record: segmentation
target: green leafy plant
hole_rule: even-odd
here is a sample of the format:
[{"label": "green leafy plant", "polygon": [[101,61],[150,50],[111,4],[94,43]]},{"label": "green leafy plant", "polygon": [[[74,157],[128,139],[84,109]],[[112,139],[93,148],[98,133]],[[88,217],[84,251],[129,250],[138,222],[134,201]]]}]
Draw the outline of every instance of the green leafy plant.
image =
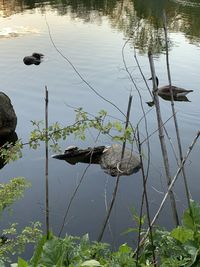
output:
[{"label": "green leafy plant", "polygon": [[[40,240],[30,261],[26,261],[20,258],[18,261],[13,267],[48,267],[52,266],[65,267],[81,267],[85,266],[106,267],[153,267],[152,258],[152,244],[148,237],[145,241],[141,249],[137,264],[136,262],[134,249],[126,244],[121,245],[118,250],[113,252],[108,244],[95,242],[90,242],[88,235],[81,237],[66,236],[65,238],[59,238],[50,233],[49,240],[45,236]],[[200,266],[199,242],[200,220],[200,205],[191,200],[191,209],[188,209],[184,212],[182,222],[183,220],[182,226],[177,227],[170,232],[156,227],[153,231],[153,237],[156,256],[157,266],[162,267],[196,267]],[[135,218],[138,222],[138,216],[133,212]]]},{"label": "green leafy plant", "polygon": [[[176,267],[185,266],[189,267],[196,266],[200,266],[200,205],[192,200],[190,203],[190,209],[186,209],[183,215],[182,226],[178,226],[170,232],[160,229],[156,228],[153,232],[153,236],[154,244],[158,261],[160,267],[171,266]],[[150,255],[152,250],[150,241],[151,240],[147,239],[142,249],[141,256],[142,261]]]},{"label": "green leafy plant", "polygon": [[9,183],[4,183],[6,184],[1,183],[0,186],[0,213],[7,207],[14,203],[14,202],[22,196],[25,189],[26,188],[30,186],[30,182],[29,184],[23,177],[19,177],[17,178],[11,179]]},{"label": "green leafy plant", "polygon": [[[34,223],[30,223],[32,224],[30,226],[26,226],[24,229],[19,232],[17,229],[18,224],[16,223],[12,224],[8,229],[3,229],[0,243],[0,259],[5,262],[10,262],[10,256],[13,255],[20,255],[25,249],[26,245],[30,243],[34,244],[41,236],[41,232],[40,228],[41,224],[38,222]],[[4,238],[3,240],[2,238],[3,236]]]},{"label": "green leafy plant", "polygon": [[[11,254],[12,255],[18,254],[24,251],[26,244],[31,243],[35,243],[41,236],[40,223],[36,222],[31,224],[32,225],[26,227],[19,233],[17,230],[18,223],[14,223],[9,226],[9,228],[5,229],[0,232],[0,266],[4,266],[4,262],[9,262]],[[31,184],[21,177],[17,178],[11,179],[9,183],[0,183],[0,214],[2,215],[3,211],[7,208],[11,206],[14,202],[22,196],[25,189]]]},{"label": "green leafy plant", "polygon": [[81,238],[76,237],[68,236],[62,239],[56,237],[51,234],[48,241],[44,236],[39,243],[33,256],[29,262],[27,262],[21,259],[18,260],[18,267],[22,267],[27,266],[31,267],[42,266],[48,267],[57,266],[61,267],[65,266],[72,267],[88,267],[92,266],[101,267],[114,267],[123,266],[132,267],[136,266],[133,257],[133,251],[129,246],[125,244],[121,246],[117,252],[112,253],[108,244],[93,242],[89,241],[88,235],[86,235]]},{"label": "green leafy plant", "polygon": [[0,156],[7,162],[13,161],[18,159],[22,157],[22,148],[26,145],[33,149],[37,149],[43,141],[44,143],[46,139],[46,132],[48,137],[49,145],[53,153],[60,152],[62,148],[58,145],[60,140],[66,140],[70,135],[74,135],[74,137],[82,140],[86,139],[88,129],[92,129],[104,135],[108,135],[112,141],[124,142],[126,140],[131,143],[134,138],[134,129],[130,126],[124,129],[124,123],[118,120],[110,120],[106,111],[101,109],[96,116],[91,115],[86,112],[81,108],[78,109],[75,109],[75,121],[72,125],[64,126],[56,122],[51,125],[46,129],[43,121],[31,121],[33,128],[34,128],[30,134],[29,139],[26,143],[23,143],[22,140],[18,140],[15,144],[7,144],[0,148]]}]

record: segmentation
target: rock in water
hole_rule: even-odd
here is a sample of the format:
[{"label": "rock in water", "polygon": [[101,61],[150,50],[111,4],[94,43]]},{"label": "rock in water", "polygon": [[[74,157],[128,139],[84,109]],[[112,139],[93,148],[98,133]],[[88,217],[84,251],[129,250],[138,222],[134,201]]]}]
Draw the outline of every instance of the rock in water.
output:
[{"label": "rock in water", "polygon": [[10,99],[7,95],[2,92],[0,92],[0,136],[5,136],[15,131],[17,123],[17,118]]},{"label": "rock in water", "polygon": [[122,162],[120,164],[122,150],[122,146],[118,144],[113,144],[113,145],[105,150],[101,157],[100,164],[103,169],[105,169],[105,172],[111,175],[112,176],[117,176],[119,171],[121,176],[122,175],[130,175],[135,172],[137,172],[140,168],[141,167],[139,158],[134,154],[134,152],[126,148]]}]

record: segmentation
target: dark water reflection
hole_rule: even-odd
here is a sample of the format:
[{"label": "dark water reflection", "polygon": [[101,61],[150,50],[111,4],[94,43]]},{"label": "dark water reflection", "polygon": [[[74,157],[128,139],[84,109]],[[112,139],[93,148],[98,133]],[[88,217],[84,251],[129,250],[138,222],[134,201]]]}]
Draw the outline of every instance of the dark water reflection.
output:
[{"label": "dark water reflection", "polygon": [[124,33],[128,38],[132,38],[135,47],[137,47],[143,54],[150,46],[154,53],[161,53],[165,48],[163,32],[163,9],[167,13],[168,21],[168,26],[170,31],[177,32],[179,31],[185,34],[191,43],[198,43],[200,36],[200,4],[199,0],[190,1],[176,0],[156,0],[152,1],[146,0],[137,0],[133,1],[129,0],[115,0],[109,1],[105,0],[97,1],[87,1],[83,0],[73,1],[68,0],[58,1],[54,0],[50,1],[28,0],[23,1],[19,0],[14,2],[0,0],[0,8],[4,17],[10,16],[15,13],[24,12],[27,10],[39,9],[43,13],[50,9],[56,11],[58,15],[63,15],[70,14],[71,18],[77,18],[81,19],[85,22],[89,22],[96,21],[100,24],[103,16],[109,18],[111,25]]}]

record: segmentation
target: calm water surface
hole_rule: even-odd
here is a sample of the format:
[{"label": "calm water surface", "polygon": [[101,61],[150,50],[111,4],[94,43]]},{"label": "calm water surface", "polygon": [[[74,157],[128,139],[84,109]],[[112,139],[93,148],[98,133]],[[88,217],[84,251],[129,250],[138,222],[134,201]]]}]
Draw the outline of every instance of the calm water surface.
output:
[{"label": "calm water surface", "polygon": [[[170,50],[170,61],[173,84],[195,90],[188,97],[191,102],[175,102],[182,138],[184,155],[199,127],[200,79],[199,75],[200,63],[200,16],[200,4],[199,0],[189,1],[130,1],[98,1],[94,5],[83,1],[50,1],[18,1],[13,5],[0,1],[0,21],[1,81],[0,90],[6,93],[11,99],[18,117],[17,131],[19,138],[26,142],[32,128],[30,120],[44,120],[44,89],[46,84],[49,90],[49,117],[50,123],[57,121],[63,124],[72,124],[75,118],[74,111],[68,105],[81,108],[95,115],[100,109],[106,109],[113,117],[122,118],[117,110],[99,97],[81,81],[69,64],[62,58],[53,45],[50,36],[59,50],[73,63],[81,74],[98,92],[118,106],[125,112],[130,91],[134,94],[131,115],[131,120],[134,126],[142,116],[138,94],[125,71],[122,58],[122,48],[126,40],[130,38],[125,50],[125,59],[141,93],[146,111],[151,110],[145,103],[150,97],[134,60],[134,46],[146,79],[150,78],[150,71],[146,49],[151,46],[155,56],[155,66],[161,84],[167,84],[167,77],[164,50],[164,39],[162,27],[162,10],[165,9],[169,20]],[[115,181],[101,170],[99,166],[94,165],[90,167],[73,202],[63,233],[78,235],[89,233],[91,239],[96,239],[104,217],[106,208],[105,202],[110,200]],[[37,151],[24,148],[24,157],[18,161],[5,166],[0,173],[1,182],[7,182],[11,177],[22,176],[31,181],[33,187],[26,191],[24,197],[14,205],[13,214],[5,214],[1,222],[1,227],[6,227],[9,222],[18,221],[21,227],[32,221],[40,220],[44,223],[44,147]],[[49,182],[50,192],[50,221],[52,230],[58,234],[67,205],[71,196],[86,167],[83,163],[73,166],[50,158]],[[131,206],[139,211],[142,188],[141,172],[128,177],[122,177],[115,207],[110,220],[110,228],[106,232],[104,240],[116,245],[127,241],[134,245],[133,237],[120,234],[134,224],[131,217]],[[151,162],[148,188],[152,217],[158,207],[166,188],[157,134],[151,137]],[[187,164],[187,173],[192,196],[195,200],[199,200],[199,144],[197,144]],[[22,61],[23,57],[33,52],[40,52],[45,55],[44,62],[38,66],[25,66]],[[85,142],[71,138],[61,144],[63,149],[72,144],[85,147],[94,145],[95,134],[89,132]],[[186,205],[182,182],[178,181],[175,188],[177,203],[181,214]],[[171,213],[167,204],[158,222],[167,227],[172,227]],[[163,120],[167,120],[171,115],[170,102],[161,100]],[[148,114],[149,133],[157,128],[154,108]],[[176,148],[175,134],[172,121],[168,121],[166,127]],[[101,137],[96,144],[100,145],[112,143],[108,137]],[[176,164],[170,147],[172,173],[176,173]],[[141,134],[145,136],[144,127],[141,123]]]}]

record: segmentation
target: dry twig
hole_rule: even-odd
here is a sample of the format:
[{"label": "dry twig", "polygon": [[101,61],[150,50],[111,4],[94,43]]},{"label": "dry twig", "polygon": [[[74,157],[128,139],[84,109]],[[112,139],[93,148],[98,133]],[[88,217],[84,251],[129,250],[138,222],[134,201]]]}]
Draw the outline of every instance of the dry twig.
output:
[{"label": "dry twig", "polygon": [[[98,242],[101,242],[103,236],[105,231],[106,226],[109,220],[116,197],[119,184],[120,178],[121,173],[119,171],[118,174],[116,178],[115,188],[114,189],[111,202],[108,210],[107,213],[106,217],[104,221],[99,235],[97,239]],[[127,113],[126,120],[126,124],[125,129],[127,129],[129,122],[130,113],[132,100],[132,96],[130,94],[129,99]],[[121,160],[120,163],[123,159],[125,150],[126,142],[126,138],[125,141],[123,143],[121,156]]]},{"label": "dry twig", "polygon": [[48,175],[48,100],[49,102],[48,95],[48,90],[46,85],[45,90],[45,182],[46,192],[45,196],[46,200],[46,230],[47,240],[49,237],[49,192]]},{"label": "dry twig", "polygon": [[[167,27],[167,20],[165,12],[163,14],[163,24],[165,36],[166,52],[166,61],[168,77],[170,89],[171,99],[171,105],[173,116],[176,133],[177,140],[178,144],[178,148],[179,152],[180,162],[182,162],[183,158],[182,148],[180,135],[177,118],[176,115],[174,104],[174,101],[172,89],[170,69],[169,58],[168,40]],[[186,194],[187,201],[191,213],[190,197],[190,193],[187,181],[187,179],[184,166],[183,165],[182,171],[184,182]]]},{"label": "dry twig", "polygon": [[[171,182],[171,176],[169,163],[167,149],[165,142],[164,133],[162,125],[163,125],[160,108],[158,96],[157,92],[158,90],[156,82],[156,78],[154,64],[151,53],[149,50],[148,54],[150,65],[152,77],[153,85],[153,89],[154,101],[156,109],[157,120],[159,132],[159,136],[162,154],[165,170],[168,187]],[[173,192],[173,191],[170,190],[170,196],[171,204],[174,220],[176,225],[179,225],[179,221],[178,216],[175,199]]]}]

